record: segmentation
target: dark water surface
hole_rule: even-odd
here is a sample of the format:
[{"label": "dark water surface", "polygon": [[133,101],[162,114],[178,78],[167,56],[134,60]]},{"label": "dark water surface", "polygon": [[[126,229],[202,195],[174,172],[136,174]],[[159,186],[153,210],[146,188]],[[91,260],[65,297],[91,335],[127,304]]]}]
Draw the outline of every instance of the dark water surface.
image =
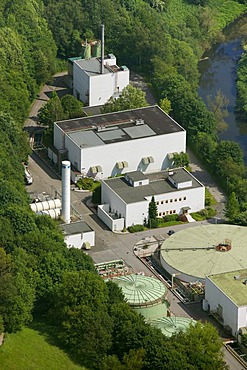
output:
[{"label": "dark water surface", "polygon": [[225,29],[224,34],[225,38],[224,42],[217,44],[203,55],[210,58],[199,63],[200,82],[199,93],[207,105],[207,96],[214,97],[219,89],[222,91],[223,95],[229,99],[228,111],[229,115],[224,119],[228,125],[228,129],[219,134],[220,139],[225,140],[231,140],[239,143],[244,151],[245,161],[247,165],[247,122],[240,122],[239,116],[235,113],[236,97],[236,87],[235,87],[237,63],[243,51],[242,45],[247,43],[247,13]]}]

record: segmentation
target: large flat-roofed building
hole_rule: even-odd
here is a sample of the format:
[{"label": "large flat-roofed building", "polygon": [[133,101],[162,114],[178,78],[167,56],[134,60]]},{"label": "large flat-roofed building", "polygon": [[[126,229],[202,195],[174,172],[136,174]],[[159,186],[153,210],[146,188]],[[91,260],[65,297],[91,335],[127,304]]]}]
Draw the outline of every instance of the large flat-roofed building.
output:
[{"label": "large flat-roofed building", "polygon": [[117,65],[116,58],[113,54],[108,54],[103,61],[103,66],[102,68],[101,58],[80,59],[76,58],[72,59],[73,67],[72,71],[73,77],[73,95],[78,99],[82,101],[89,106],[96,106],[105,104],[111,97],[118,98],[124,88],[129,85],[129,69],[125,66],[120,67]]},{"label": "large flat-roofed building", "polygon": [[149,203],[154,195],[157,207],[158,217],[164,217],[165,215],[189,213],[198,211],[204,208],[205,196],[205,188],[199,181],[184,168],[178,168],[171,171],[162,171],[151,173],[143,173],[140,171],[136,171],[126,174],[122,177],[116,177],[102,181],[101,197],[102,203],[98,208],[98,215],[111,230],[116,231],[137,224],[144,224],[148,219],[148,215]]},{"label": "large flat-roofed building", "polygon": [[74,169],[80,172],[84,176],[89,176],[101,179],[132,171],[140,170],[144,172],[157,171],[169,168],[172,162],[172,157],[174,152],[185,152],[186,148],[186,131],[159,107],[156,105],[147,107],[124,111],[62,121],[54,123],[54,145],[57,150],[61,152],[67,151],[67,159],[71,162]]},{"label": "large flat-roofed building", "polygon": [[232,334],[236,336],[239,332],[239,328],[247,328],[247,269],[242,269],[234,271],[218,274],[211,275],[206,277],[205,298],[209,305],[209,309],[211,313],[216,313],[224,326],[231,328]]},{"label": "large flat-roofed building", "polygon": [[91,229],[91,227],[84,221],[78,221],[68,224],[62,224],[61,227],[62,232],[64,235],[64,240],[68,248],[74,247],[79,249],[83,248],[88,249],[93,246],[95,245],[95,231]]}]

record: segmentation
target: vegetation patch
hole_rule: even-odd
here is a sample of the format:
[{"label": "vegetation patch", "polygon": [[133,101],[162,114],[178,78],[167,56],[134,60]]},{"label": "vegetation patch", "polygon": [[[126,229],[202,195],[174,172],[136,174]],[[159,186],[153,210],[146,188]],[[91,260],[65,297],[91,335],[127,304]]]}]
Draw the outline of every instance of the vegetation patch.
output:
[{"label": "vegetation patch", "polygon": [[135,225],[128,227],[128,231],[131,233],[133,233],[143,231],[146,229],[144,225],[138,224],[136,225]]},{"label": "vegetation patch", "polygon": [[100,182],[99,181],[95,181],[94,179],[86,177],[83,177],[78,180],[76,184],[79,189],[82,190],[87,190],[92,191],[96,188],[100,186]]},{"label": "vegetation patch", "polygon": [[47,337],[47,333],[42,333],[41,331],[26,327],[25,327],[20,331],[6,336],[3,346],[0,349],[0,358],[1,368],[5,370],[40,370],[45,369],[60,370],[85,370],[85,368],[77,365],[69,358],[68,354],[54,344],[53,339],[55,338]]}]

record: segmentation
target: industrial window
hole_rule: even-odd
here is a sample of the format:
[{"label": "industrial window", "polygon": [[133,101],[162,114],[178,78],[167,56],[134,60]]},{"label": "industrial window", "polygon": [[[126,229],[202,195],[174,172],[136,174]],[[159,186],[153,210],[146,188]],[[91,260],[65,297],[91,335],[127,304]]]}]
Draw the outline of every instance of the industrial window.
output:
[{"label": "industrial window", "polygon": [[177,199],[176,199],[173,201],[177,202]]},{"label": "industrial window", "polygon": [[163,217],[166,213],[167,212],[163,212]]},{"label": "industrial window", "polygon": [[164,202],[168,203],[168,200],[167,200]]},{"label": "industrial window", "polygon": [[182,199],[185,200],[186,200],[186,196]]},{"label": "industrial window", "polygon": [[176,213],[176,210],[173,210],[173,213]]},{"label": "industrial window", "polygon": [[170,202],[173,202],[172,198],[171,200],[170,198]]},{"label": "industrial window", "polygon": [[174,212],[171,210],[170,213],[171,214]]},{"label": "industrial window", "polygon": [[163,216],[162,215],[161,211],[159,214],[159,217]]},{"label": "industrial window", "polygon": [[179,201],[182,201],[182,198],[179,198]]},{"label": "industrial window", "polygon": [[164,204],[164,201],[161,201],[161,204]]},{"label": "industrial window", "polygon": [[157,201],[156,204],[159,205],[159,201]]}]

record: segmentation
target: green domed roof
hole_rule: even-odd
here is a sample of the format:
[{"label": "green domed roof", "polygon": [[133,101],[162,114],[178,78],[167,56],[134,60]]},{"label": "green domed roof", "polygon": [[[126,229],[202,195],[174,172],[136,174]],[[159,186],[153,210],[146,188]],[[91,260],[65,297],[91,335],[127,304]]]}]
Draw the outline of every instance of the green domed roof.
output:
[{"label": "green domed roof", "polygon": [[123,293],[129,305],[133,307],[138,306],[145,306],[159,304],[165,296],[166,292],[166,288],[162,282],[154,277],[150,277],[141,275],[132,274],[118,277],[113,279],[114,282],[118,284],[118,286],[122,288]]},{"label": "green domed roof", "polygon": [[196,321],[192,319],[188,318],[181,317],[177,317],[173,316],[175,317],[164,317],[153,320],[150,323],[161,330],[163,334],[169,337],[176,333],[180,332],[181,331],[185,332],[189,327],[191,325],[195,325]]}]

